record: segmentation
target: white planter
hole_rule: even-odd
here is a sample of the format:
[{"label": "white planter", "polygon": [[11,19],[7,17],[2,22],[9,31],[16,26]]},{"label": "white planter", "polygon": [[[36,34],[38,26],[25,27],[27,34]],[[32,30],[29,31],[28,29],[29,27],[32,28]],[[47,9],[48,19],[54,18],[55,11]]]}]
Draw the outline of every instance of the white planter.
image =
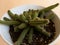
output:
[{"label": "white planter", "polygon": [[[9,31],[9,26],[4,25],[0,24],[0,34],[2,37],[9,45],[13,45],[13,43],[10,36]],[[11,9],[10,10],[14,13],[20,14],[24,11],[27,11],[29,9],[42,9],[43,7],[42,6],[32,5],[23,5],[25,6],[21,6]],[[54,45],[54,44],[57,40],[58,39],[60,34],[59,35],[60,31],[60,20],[57,16],[57,14],[54,19],[53,18],[55,25],[56,29],[56,33],[55,40],[48,45]],[[2,17],[1,19],[3,20],[3,17],[8,17],[9,18],[8,14],[6,12]]]}]

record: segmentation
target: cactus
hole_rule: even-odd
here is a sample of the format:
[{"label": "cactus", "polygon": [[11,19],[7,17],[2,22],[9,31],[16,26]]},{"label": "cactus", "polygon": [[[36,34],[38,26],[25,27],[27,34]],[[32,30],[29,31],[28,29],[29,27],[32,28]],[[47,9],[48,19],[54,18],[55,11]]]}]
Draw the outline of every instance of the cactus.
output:
[{"label": "cactus", "polygon": [[33,26],[36,25],[45,25],[49,23],[49,19],[41,19],[37,17],[37,18],[34,19],[29,22],[29,24]]},{"label": "cactus", "polygon": [[[45,18],[43,17],[46,12],[51,11],[51,9],[55,8],[58,4],[59,3],[56,4],[51,6],[43,9],[41,10],[31,10],[29,9],[28,11],[24,11],[23,14],[17,15],[19,14],[14,14],[9,10],[8,9],[8,14],[11,18],[11,20],[6,17],[4,17],[4,21],[0,20],[0,24],[10,25],[8,26],[13,25],[14,27],[14,31],[17,32],[20,30],[24,30],[23,31],[19,37],[19,38],[16,42],[15,44],[18,45],[20,45],[28,32],[29,30],[29,36],[30,36],[28,41],[29,41],[30,44],[32,41],[33,35],[32,35],[35,27],[36,29],[36,30],[40,32],[42,34],[48,37],[50,37],[51,36],[49,32],[46,31],[46,29],[44,29],[44,25],[45,27],[48,23],[49,24],[50,21],[48,21],[54,17],[53,14],[50,15]],[[39,15],[40,12],[42,15]],[[41,28],[41,26],[42,26],[42,27]],[[31,30],[30,31],[30,29],[31,29]]]}]

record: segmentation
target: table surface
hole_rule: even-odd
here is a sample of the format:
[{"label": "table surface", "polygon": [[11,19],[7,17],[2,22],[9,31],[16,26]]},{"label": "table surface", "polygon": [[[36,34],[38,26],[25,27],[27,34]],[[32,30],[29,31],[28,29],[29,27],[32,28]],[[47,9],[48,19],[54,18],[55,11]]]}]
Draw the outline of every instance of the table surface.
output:
[{"label": "table surface", "polygon": [[[46,7],[53,4],[58,3],[60,3],[60,0],[56,1],[58,0],[0,0],[0,19],[2,15],[6,12],[7,12],[7,10],[15,7],[18,6],[29,4],[38,5]],[[8,45],[8,43],[4,41],[2,37],[0,35],[0,45]],[[59,10],[60,12],[60,5],[52,11],[56,12],[57,14],[58,15],[60,14]],[[60,43],[60,39],[59,38],[55,44],[56,45],[60,45],[59,41]],[[57,11],[55,11],[55,10],[56,10]],[[60,16],[59,16],[59,17],[60,17]]]}]

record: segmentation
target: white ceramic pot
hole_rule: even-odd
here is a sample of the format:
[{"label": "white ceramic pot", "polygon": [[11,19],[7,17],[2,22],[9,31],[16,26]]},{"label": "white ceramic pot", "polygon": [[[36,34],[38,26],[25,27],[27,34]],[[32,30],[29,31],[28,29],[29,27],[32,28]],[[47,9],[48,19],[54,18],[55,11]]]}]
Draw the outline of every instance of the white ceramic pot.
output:
[{"label": "white ceramic pot", "polygon": [[[13,45],[13,43],[10,36],[9,31],[9,26],[8,26],[1,24],[0,25],[0,34],[5,41],[10,45]],[[11,9],[10,9],[15,15],[15,13],[20,14],[24,12],[22,11],[27,11],[29,9],[43,9],[43,7],[42,6],[32,5],[23,5],[25,6],[21,6]],[[59,35],[60,31],[60,20],[57,15],[56,15],[54,19],[53,20],[55,24],[56,29],[56,33],[55,40],[48,45],[54,45],[55,42],[56,44],[56,41],[59,37],[60,33]],[[3,17],[6,17],[10,18],[6,12],[2,17],[1,20],[3,20]]]}]

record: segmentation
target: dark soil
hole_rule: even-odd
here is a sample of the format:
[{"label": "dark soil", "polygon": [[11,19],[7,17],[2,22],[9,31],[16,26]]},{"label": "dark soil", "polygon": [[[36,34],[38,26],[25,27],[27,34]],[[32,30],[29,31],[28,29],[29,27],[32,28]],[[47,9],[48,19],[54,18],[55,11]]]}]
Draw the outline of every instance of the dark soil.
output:
[{"label": "dark soil", "polygon": [[[21,45],[48,45],[50,43],[54,40],[55,32],[56,32],[54,23],[50,20],[50,23],[46,26],[44,27],[47,31],[51,33],[51,36],[49,37],[47,37],[37,31],[34,31],[33,38],[33,42],[30,44],[28,42],[28,33],[25,38],[26,39],[24,39],[22,44]],[[21,29],[19,32],[14,32],[14,30],[13,26],[10,26],[10,28],[9,32],[11,36],[13,42],[16,42],[19,36],[22,31]]]}]

